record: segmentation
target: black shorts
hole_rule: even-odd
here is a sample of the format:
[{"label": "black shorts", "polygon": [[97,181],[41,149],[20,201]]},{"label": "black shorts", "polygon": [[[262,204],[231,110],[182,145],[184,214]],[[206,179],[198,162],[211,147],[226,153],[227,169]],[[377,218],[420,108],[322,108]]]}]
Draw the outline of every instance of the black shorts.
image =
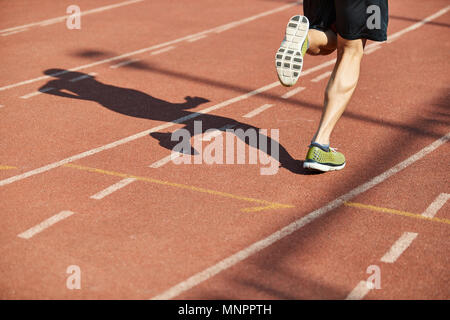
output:
[{"label": "black shorts", "polygon": [[369,39],[375,41],[385,41],[387,38],[388,14],[388,0],[303,0],[304,14],[308,19],[310,24],[311,29],[325,30],[330,29],[336,32],[342,37],[349,40],[360,39]]}]

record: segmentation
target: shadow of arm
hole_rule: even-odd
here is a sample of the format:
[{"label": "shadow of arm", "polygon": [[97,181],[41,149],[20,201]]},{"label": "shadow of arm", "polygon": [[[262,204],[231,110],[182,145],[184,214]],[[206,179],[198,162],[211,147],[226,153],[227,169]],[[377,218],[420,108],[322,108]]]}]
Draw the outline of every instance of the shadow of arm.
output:
[{"label": "shadow of arm", "polygon": [[78,95],[64,91],[62,90],[68,90],[65,86],[61,86],[61,85],[60,81],[51,81],[41,87],[38,91],[43,92],[43,93],[57,96],[62,97],[74,99],[86,100],[88,100]]}]

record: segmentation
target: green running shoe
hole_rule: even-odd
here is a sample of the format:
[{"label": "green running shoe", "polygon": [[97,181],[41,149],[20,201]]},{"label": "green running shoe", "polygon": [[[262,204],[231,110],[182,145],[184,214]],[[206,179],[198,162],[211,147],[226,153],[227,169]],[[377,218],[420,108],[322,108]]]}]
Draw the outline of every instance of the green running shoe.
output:
[{"label": "green running shoe", "polygon": [[336,151],[336,149],[330,148],[327,149],[320,145],[321,144],[313,143],[310,146],[303,165],[304,168],[326,172],[329,171],[335,171],[340,170],[344,168],[346,163],[344,155],[341,153]]},{"label": "green running shoe", "polygon": [[289,87],[294,85],[297,81],[301,72],[303,64],[303,60],[309,45],[308,40],[309,21],[305,16],[297,15],[291,18],[288,23],[286,29],[285,36],[275,56],[275,62],[278,78],[282,85]]}]

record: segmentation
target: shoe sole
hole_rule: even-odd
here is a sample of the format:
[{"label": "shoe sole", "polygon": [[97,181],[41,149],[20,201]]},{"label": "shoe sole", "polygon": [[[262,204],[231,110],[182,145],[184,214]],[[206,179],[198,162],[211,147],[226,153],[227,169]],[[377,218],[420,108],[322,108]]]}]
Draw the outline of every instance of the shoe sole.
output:
[{"label": "shoe sole", "polygon": [[343,164],[339,166],[331,166],[322,164],[315,162],[304,162],[303,164],[303,168],[312,170],[323,171],[321,172],[336,171],[341,170],[345,167],[346,163]]},{"label": "shoe sole", "polygon": [[303,59],[301,49],[308,33],[309,27],[309,22],[307,18],[303,16],[297,15],[291,18],[288,23],[286,29],[285,38],[282,43],[275,56],[275,64],[278,76],[278,78],[282,85],[289,87],[295,84],[300,76],[303,64]]}]

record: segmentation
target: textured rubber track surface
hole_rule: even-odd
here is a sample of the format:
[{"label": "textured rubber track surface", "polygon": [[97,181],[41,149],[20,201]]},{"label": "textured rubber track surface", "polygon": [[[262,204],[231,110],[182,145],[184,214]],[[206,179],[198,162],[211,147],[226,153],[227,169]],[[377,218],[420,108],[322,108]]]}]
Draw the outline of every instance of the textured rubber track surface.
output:
[{"label": "textured rubber track surface", "polygon": [[[307,57],[296,85],[288,89],[279,84],[273,60],[290,18],[303,13],[301,6],[279,1],[190,1],[188,7],[173,1],[141,1],[81,16],[81,30],[68,30],[65,21],[49,24],[47,20],[64,16],[71,1],[15,1],[5,1],[0,12],[0,30],[36,23],[30,27],[0,33],[0,151],[0,299],[147,299],[155,297],[182,299],[344,299],[350,295],[364,299],[449,299],[450,215],[448,153],[449,111],[448,74],[450,46],[448,0],[414,2],[399,0],[390,3],[389,42],[379,45],[368,43],[362,65],[358,88],[332,136],[332,144],[347,156],[344,170],[315,175],[301,167],[309,144],[320,118],[327,75],[333,69],[335,56]],[[235,137],[225,129],[257,129],[278,130],[280,151],[272,164],[273,175],[260,175],[271,164],[176,164],[168,160],[172,149],[171,133],[182,128],[194,133],[194,121],[202,121],[202,147],[192,146],[198,153],[217,141],[203,136],[206,130],[216,128],[223,131],[205,133],[224,140]],[[368,266],[378,266],[381,276],[381,289],[367,291],[359,284],[369,278]],[[69,290],[66,285],[71,265],[81,269],[81,290]],[[85,11],[123,2],[79,0],[77,4]],[[302,227],[287,235],[285,227],[292,224]],[[247,154],[258,146],[245,144]],[[340,202],[342,196],[351,193],[352,197]]]}]

